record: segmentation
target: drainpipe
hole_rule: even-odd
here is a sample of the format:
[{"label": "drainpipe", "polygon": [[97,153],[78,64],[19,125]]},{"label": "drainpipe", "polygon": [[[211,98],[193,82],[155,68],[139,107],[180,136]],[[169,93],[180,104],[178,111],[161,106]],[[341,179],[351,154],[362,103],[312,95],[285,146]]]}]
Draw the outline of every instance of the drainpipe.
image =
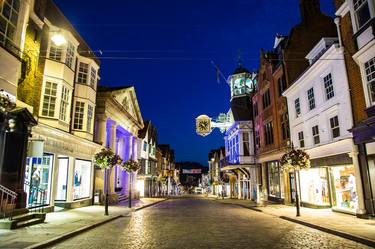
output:
[{"label": "drainpipe", "polygon": [[340,26],[340,17],[336,17],[334,20],[335,24],[336,24],[338,37],[339,41],[339,46],[340,48],[344,47],[342,45],[342,40]]}]

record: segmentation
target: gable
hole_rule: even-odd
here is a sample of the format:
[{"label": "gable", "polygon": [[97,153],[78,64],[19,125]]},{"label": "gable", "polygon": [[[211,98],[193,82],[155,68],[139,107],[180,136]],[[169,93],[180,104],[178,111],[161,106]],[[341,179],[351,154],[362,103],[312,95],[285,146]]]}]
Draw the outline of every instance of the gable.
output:
[{"label": "gable", "polygon": [[113,91],[113,95],[116,101],[123,107],[126,112],[141,124],[143,125],[143,120],[141,115],[139,106],[135,92],[134,87],[130,87],[124,89]]}]

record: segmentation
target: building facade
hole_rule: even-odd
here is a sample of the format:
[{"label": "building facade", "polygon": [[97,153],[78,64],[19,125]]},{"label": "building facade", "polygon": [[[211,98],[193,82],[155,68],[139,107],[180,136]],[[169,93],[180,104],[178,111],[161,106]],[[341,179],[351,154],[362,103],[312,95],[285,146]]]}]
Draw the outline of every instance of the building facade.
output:
[{"label": "building facade", "polygon": [[141,164],[141,168],[138,172],[137,177],[137,188],[140,192],[140,197],[152,197],[156,195],[158,186],[157,182],[157,178],[159,174],[157,167],[156,151],[157,145],[157,132],[156,128],[152,125],[151,121],[144,121],[144,129],[140,130],[138,136],[141,141],[141,154],[140,158]]},{"label": "building facade", "polygon": [[375,2],[371,0],[358,1],[360,0],[335,0],[337,21],[336,22],[340,30],[339,37],[345,53],[345,61],[347,69],[347,74],[349,79],[350,93],[352,101],[353,117],[354,122],[352,130],[355,144],[358,146],[358,154],[363,188],[364,200],[364,208],[367,215],[375,216],[375,183],[374,166],[375,144],[374,139],[375,131],[374,122],[375,110],[374,103],[375,89],[374,85],[375,59],[375,38],[374,34],[375,12]]},{"label": "building facade", "polygon": [[[138,137],[138,133],[144,126],[143,119],[139,107],[134,87],[118,87],[114,88],[100,87],[97,96],[97,102],[95,126],[95,141],[103,147],[109,148],[118,155],[125,161],[131,159],[138,161],[141,157],[141,141]],[[109,171],[109,179],[107,187],[111,202],[117,203],[120,198],[129,194],[129,177],[132,177],[132,189],[136,188],[136,173],[129,174],[121,170],[121,166],[116,166]],[[100,169],[95,169],[95,191],[102,196],[106,192],[105,185],[105,178],[104,171]]]},{"label": "building facade", "polygon": [[310,156],[311,166],[310,170],[303,170],[298,173],[301,202],[304,206],[322,207],[331,207],[335,210],[362,215],[364,206],[363,193],[356,147],[353,142],[352,133],[349,131],[353,125],[352,108],[343,50],[337,38],[323,38],[309,53],[306,57],[311,65],[284,93],[288,101],[292,139],[294,147],[305,150]]}]

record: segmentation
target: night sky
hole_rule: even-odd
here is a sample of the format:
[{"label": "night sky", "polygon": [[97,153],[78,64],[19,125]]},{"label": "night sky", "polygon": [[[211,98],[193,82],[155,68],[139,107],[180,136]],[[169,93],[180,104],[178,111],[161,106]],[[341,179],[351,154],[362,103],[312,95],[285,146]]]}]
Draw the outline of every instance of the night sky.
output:
[{"label": "night sky", "polygon": [[[238,56],[240,53],[246,68],[256,71],[259,65],[259,49],[271,50],[276,33],[287,35],[291,27],[300,22],[299,0],[169,0],[123,0],[119,1],[55,0],[56,3],[94,51],[102,49],[101,85],[114,86],[123,86],[134,85],[144,120],[151,120],[158,130],[159,143],[169,143],[175,151],[177,161],[197,161],[207,166],[207,152],[224,145],[223,135],[217,130],[207,137],[203,138],[195,134],[195,118],[201,114],[206,114],[214,118],[221,112],[227,112],[229,107],[229,87],[222,81],[218,85],[215,69],[209,61],[214,60],[226,77],[233,72],[237,65]],[[332,0],[321,0],[322,12],[333,16],[334,8]]]}]

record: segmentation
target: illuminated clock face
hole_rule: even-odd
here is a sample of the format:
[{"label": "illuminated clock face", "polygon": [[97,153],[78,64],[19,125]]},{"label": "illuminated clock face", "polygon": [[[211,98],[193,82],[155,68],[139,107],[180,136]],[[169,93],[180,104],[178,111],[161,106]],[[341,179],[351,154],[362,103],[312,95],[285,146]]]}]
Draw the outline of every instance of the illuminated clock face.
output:
[{"label": "illuminated clock face", "polygon": [[201,132],[208,132],[210,128],[209,125],[208,121],[204,120],[203,120],[199,122],[198,127]]}]

